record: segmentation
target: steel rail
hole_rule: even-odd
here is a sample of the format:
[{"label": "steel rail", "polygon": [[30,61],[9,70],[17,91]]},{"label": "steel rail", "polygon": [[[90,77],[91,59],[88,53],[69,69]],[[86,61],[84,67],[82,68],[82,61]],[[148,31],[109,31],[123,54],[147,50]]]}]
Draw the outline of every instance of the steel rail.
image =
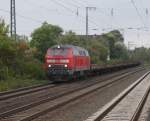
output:
[{"label": "steel rail", "polygon": [[[2,92],[0,94],[0,101],[3,101],[7,99],[14,98],[18,96],[22,96],[32,93],[39,91],[45,90],[46,89],[53,88],[57,86],[58,86],[58,85],[50,83],[46,83],[48,84],[44,84],[32,86],[18,89],[10,91]],[[139,68],[141,68],[140,66]]]},{"label": "steel rail", "polygon": [[147,90],[146,91],[146,92],[143,97],[138,106],[131,120],[129,121],[137,121],[139,118],[145,103],[149,95],[150,91],[150,85]]},{"label": "steel rail", "polygon": [[[145,74],[139,79],[130,86],[124,91],[115,98],[110,102],[107,104],[101,109],[92,116],[90,117],[86,120],[84,121],[99,121],[103,119],[116,105],[117,107],[117,104],[123,100],[126,96],[127,95],[139,84],[150,74],[150,71]],[[139,105],[138,109],[137,110],[132,118],[132,120],[130,121],[137,121],[137,119],[141,111],[144,104],[144,102],[145,102],[150,90],[150,87],[149,87],[146,92],[142,100]]]},{"label": "steel rail", "polygon": [[16,93],[17,92],[26,90],[36,88],[50,84],[53,84],[51,83],[48,83],[44,84],[40,84],[32,86],[20,88],[8,91],[0,92],[0,96],[6,95],[9,94]]},{"label": "steel rail", "polygon": [[26,88],[20,91],[20,90],[13,92],[9,92],[7,95],[7,93],[4,95],[0,96],[0,101],[3,101],[7,99],[14,98],[19,96],[23,96],[27,94],[29,94],[40,91],[47,89],[56,87],[58,85],[50,84],[46,84],[48,85],[43,85],[39,86],[35,87],[37,86],[34,87]]},{"label": "steel rail", "polygon": [[76,96],[63,102],[56,104],[56,105],[42,111],[34,114],[23,119],[20,121],[27,121],[35,118],[46,113],[47,112],[54,110],[61,106],[65,105],[67,103],[75,100],[79,98],[95,91],[99,89],[105,88],[105,87],[114,83],[120,80],[121,79],[126,77],[130,75],[139,71],[141,70],[137,70],[135,71],[126,73],[126,74],[120,76],[115,78],[116,79],[111,79],[111,81],[107,83],[102,85],[98,85],[98,83],[100,84],[101,82],[98,82],[91,85],[89,85],[83,88],[84,87],[77,89],[76,89],[72,91],[59,95],[55,97],[46,99],[33,103],[17,108],[3,113],[1,114],[0,115],[1,118],[8,116],[9,116],[18,112],[33,108],[36,106],[41,105],[41,104],[57,100],[66,96],[68,96],[74,93],[76,93],[80,91],[82,92],[82,91],[87,89],[87,88],[91,88],[91,90],[89,89],[89,91],[79,94]]}]

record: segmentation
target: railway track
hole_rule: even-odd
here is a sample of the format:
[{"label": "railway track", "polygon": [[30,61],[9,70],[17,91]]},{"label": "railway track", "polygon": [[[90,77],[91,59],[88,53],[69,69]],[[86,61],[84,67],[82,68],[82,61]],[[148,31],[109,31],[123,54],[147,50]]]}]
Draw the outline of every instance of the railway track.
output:
[{"label": "railway track", "polygon": [[142,111],[143,107],[144,106],[148,96],[149,96],[150,92],[150,71],[148,72],[134,83],[129,87],[125,90],[119,95],[110,102],[107,104],[105,106],[95,113],[90,117],[86,120],[84,121],[138,121],[140,115]]},{"label": "railway track", "polygon": [[4,92],[0,93],[0,101],[12,98],[19,96],[20,96],[33,93],[39,91],[47,89],[56,87],[57,85],[50,83],[47,84],[39,85],[28,87],[15,90]]},{"label": "railway track", "polygon": [[[40,91],[45,90],[51,88],[55,88],[53,87],[59,86],[57,84],[49,83],[46,84],[38,85],[27,87],[14,90],[10,91],[2,92],[0,92],[0,101],[6,100],[11,98],[15,98],[16,97],[25,95]],[[120,73],[122,74],[127,72],[129,71],[124,71],[126,72]],[[114,76],[116,76],[115,74]]]},{"label": "railway track", "polygon": [[[55,96],[51,98],[44,99],[36,102],[13,109],[6,112],[1,113],[0,115],[1,119],[8,116],[12,115],[9,119],[8,117],[8,121],[10,120],[21,121],[28,121],[38,117],[39,116],[44,114],[50,111],[52,111],[60,107],[83,96],[93,92],[99,89],[103,88],[116,82],[123,78],[127,77],[128,76],[141,70],[142,69],[137,69],[136,71],[125,73],[117,76],[112,79],[107,80],[103,81],[97,81],[97,82],[93,84],[87,85],[85,87],[81,87],[77,89],[64,93],[63,93],[60,95]],[[20,116],[21,114],[21,118]]]},{"label": "railway track", "polygon": [[30,93],[24,95],[18,96],[3,100],[0,101],[0,114],[3,114],[4,112],[8,112],[13,109],[16,109],[20,107],[24,107],[32,103],[32,104],[36,104],[34,103],[41,100],[51,99],[55,97],[58,97],[70,91],[72,91],[76,89],[82,89],[82,87],[84,87],[89,86],[98,82],[99,83],[107,80],[119,75],[121,75],[130,71],[138,69],[143,69],[141,68],[132,68],[134,69],[129,69],[114,73],[113,74],[105,75],[98,77],[90,78],[86,80],[78,81],[77,82],[73,81],[73,83],[61,83],[61,84],[54,87],[39,91]]}]

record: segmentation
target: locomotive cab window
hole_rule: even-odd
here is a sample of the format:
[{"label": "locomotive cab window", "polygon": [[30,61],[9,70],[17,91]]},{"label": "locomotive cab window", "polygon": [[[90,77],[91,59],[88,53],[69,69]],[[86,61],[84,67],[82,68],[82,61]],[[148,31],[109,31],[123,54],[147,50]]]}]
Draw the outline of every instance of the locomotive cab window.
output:
[{"label": "locomotive cab window", "polygon": [[63,55],[63,56],[67,55],[67,49],[65,48],[55,48],[51,49],[48,53],[48,54],[53,55]]}]

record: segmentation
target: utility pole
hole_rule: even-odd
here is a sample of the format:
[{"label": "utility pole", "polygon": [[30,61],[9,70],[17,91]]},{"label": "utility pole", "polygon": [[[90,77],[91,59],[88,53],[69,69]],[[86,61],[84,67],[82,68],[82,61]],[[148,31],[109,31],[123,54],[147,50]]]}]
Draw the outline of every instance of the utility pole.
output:
[{"label": "utility pole", "polygon": [[113,23],[114,13],[114,9],[112,7],[111,12],[111,27],[109,28],[113,29]]},{"label": "utility pole", "polygon": [[93,10],[92,9],[96,10],[96,7],[86,7],[86,37],[88,40],[88,33],[89,35],[88,31],[88,27],[90,26],[88,26],[89,16],[88,17],[89,10]]},{"label": "utility pole", "polygon": [[127,48],[129,52],[135,45],[136,48],[136,44],[133,42],[132,41],[128,41],[128,47]]},{"label": "utility pole", "polygon": [[11,23],[10,28],[11,37],[16,40],[16,12],[15,8],[16,10],[15,5],[15,0],[10,0],[10,22],[11,20],[10,25]]}]

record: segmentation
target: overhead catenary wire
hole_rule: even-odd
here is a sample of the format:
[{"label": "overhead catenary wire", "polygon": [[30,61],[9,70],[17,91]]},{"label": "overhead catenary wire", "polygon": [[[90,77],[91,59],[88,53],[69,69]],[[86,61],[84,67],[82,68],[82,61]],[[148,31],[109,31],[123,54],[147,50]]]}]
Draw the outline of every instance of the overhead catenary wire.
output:
[{"label": "overhead catenary wire", "polygon": [[51,2],[55,3],[55,4],[60,6],[69,11],[70,11],[70,12],[75,14],[75,11],[61,3],[56,0],[51,0]]},{"label": "overhead catenary wire", "polygon": [[[134,0],[131,0],[131,2],[134,7],[136,11],[138,16],[139,16],[140,19],[142,24],[143,24],[144,28],[147,29],[146,31],[148,31],[148,28],[146,23],[144,21],[142,16],[139,11],[137,6],[136,5]],[[143,40],[142,39],[142,44],[143,44]],[[148,33],[149,35],[149,32]],[[142,45],[142,46],[143,46],[143,45]]]},{"label": "overhead catenary wire", "polygon": [[142,8],[144,13],[146,14],[146,12],[148,9],[144,7],[141,0],[137,0],[140,2],[141,9]]},{"label": "overhead catenary wire", "polygon": [[27,0],[22,0],[27,4],[28,4],[32,5],[33,4],[39,8],[45,9],[46,11],[50,12],[54,12],[59,14],[60,15],[64,15],[65,14],[67,16],[74,16],[71,14],[67,14],[62,11],[61,11],[57,9],[49,9],[51,8],[44,6],[46,5],[37,4],[37,2],[35,2]]},{"label": "overhead catenary wire", "polygon": [[138,9],[136,5],[134,0],[130,0],[130,1],[135,9],[138,16],[141,22],[146,29],[146,25]]},{"label": "overhead catenary wire", "polygon": [[[116,28],[117,29],[117,28],[120,28],[122,25],[118,23],[118,20],[117,19],[115,19],[115,17],[114,17],[114,11],[113,11],[113,16],[112,16],[112,9],[114,10],[114,8],[111,8],[111,9],[109,8],[108,9],[110,9],[109,11],[109,13],[102,11],[101,8],[98,7],[97,9],[98,12],[96,14],[98,14],[100,17],[102,13],[103,15],[106,15],[108,17],[108,20],[109,22],[107,22],[111,27],[109,28],[109,30],[115,29]],[[118,27],[112,28],[112,24],[111,24],[111,21],[114,21],[114,23],[118,23]],[[114,18],[112,19],[112,17]],[[106,21],[105,21],[106,22]],[[104,30],[104,29],[103,29]]]},{"label": "overhead catenary wire", "polygon": [[[51,0],[51,2],[53,2],[62,7],[66,9],[67,10],[68,10],[72,13],[76,14],[76,11],[73,10],[63,4],[59,1],[59,2],[56,0]],[[90,19],[89,22],[97,26],[99,26],[97,23]],[[79,14],[79,16],[82,20],[83,21],[85,22],[85,17]]]},{"label": "overhead catenary wire", "polygon": [[[146,30],[145,29],[144,27],[133,27],[129,26],[131,27],[125,27],[119,28],[117,29],[122,29],[135,30],[140,30],[144,31],[149,30],[150,30],[150,27],[147,27]],[[20,17],[27,20],[36,22],[37,23],[43,23],[43,21],[35,19],[30,17],[24,16],[20,14],[17,13],[16,15],[19,17]],[[0,7],[0,11],[10,14],[10,11],[9,10],[1,9]],[[103,28],[106,29],[110,29],[108,28]],[[76,30],[75,28],[74,30]]]},{"label": "overhead catenary wire", "polygon": [[[34,22],[42,24],[44,22],[41,20],[32,18],[32,17],[25,16],[17,12],[16,15],[18,17],[25,19],[25,20],[34,21]],[[11,12],[9,10],[1,9],[0,10],[1,11],[9,14]],[[69,10],[70,10],[70,9],[69,8]],[[82,20],[83,20],[83,19],[82,18]],[[91,30],[92,30],[92,29],[91,28]]]},{"label": "overhead catenary wire", "polygon": [[[38,20],[30,17],[24,16],[20,14],[17,12],[16,15],[17,16],[24,19],[36,22],[37,23],[43,23],[43,21],[42,20]],[[0,7],[0,11],[10,14],[10,11],[9,10],[1,9]]]},{"label": "overhead catenary wire", "polygon": [[[79,8],[84,7],[78,4],[73,3],[70,1],[65,3],[69,5],[69,6],[73,6],[76,10],[76,15],[79,16]],[[62,0],[58,0],[61,1],[64,3],[66,1]]]},{"label": "overhead catenary wire", "polygon": [[[70,8],[64,5],[66,4],[71,5],[75,7],[78,7],[76,13],[75,11],[71,9],[71,13],[73,13],[77,15],[78,17],[79,15],[80,14],[78,9],[80,6],[81,5],[76,5],[72,3],[67,3],[62,1],[64,0],[60,0],[63,2],[63,8],[65,7],[65,9],[70,10]],[[58,8],[57,10],[55,10],[49,9],[48,7],[41,5],[38,4],[33,2],[32,0],[32,2],[27,0],[26,1],[29,1],[27,2],[31,3],[37,6],[37,7],[41,7],[47,10],[52,12],[52,11],[60,13],[59,12]],[[80,15],[80,17],[84,18],[84,17]],[[109,16],[108,14],[106,15],[110,17],[110,15]],[[100,13],[97,14],[102,15]],[[62,7],[62,4],[60,3],[58,4],[61,4]],[[59,3],[57,1],[55,2]],[[98,10],[101,12],[102,12],[102,11]],[[83,8],[83,3],[82,6]],[[63,14],[65,14],[64,12]],[[59,2],[60,2],[60,1],[59,0]],[[79,1],[78,0],[78,2],[79,2]],[[81,9],[81,8],[80,7],[80,9]],[[103,12],[103,13],[104,13],[105,12]],[[71,14],[70,15],[71,17]],[[73,15],[72,14],[72,16],[73,16]],[[93,18],[92,17],[92,19],[93,19]],[[92,22],[93,24],[93,21]],[[104,22],[104,21],[103,20],[103,22]],[[105,22],[106,22],[106,21],[105,20]],[[94,23],[95,25],[95,22]],[[25,1],[25,0],[24,0],[24,1]]]},{"label": "overhead catenary wire", "polygon": [[77,8],[82,7],[74,3],[71,3],[71,1],[67,2],[65,2],[65,0],[58,0],[63,2],[64,1],[65,3],[74,7]]},{"label": "overhead catenary wire", "polygon": [[88,5],[84,3],[80,0],[81,1],[77,0],[70,0],[72,1],[69,0],[69,2],[73,2],[69,4],[71,5],[72,3],[72,7],[73,6],[76,7],[74,6],[81,8],[86,6]]},{"label": "overhead catenary wire", "polygon": [[[56,4],[64,8],[75,15],[79,16],[81,20],[85,22],[85,20],[84,19],[86,19],[83,16],[79,15],[79,11],[78,10],[77,11],[75,11],[71,9],[70,8],[63,4],[62,3],[60,3],[60,1],[59,2],[55,0],[52,0],[51,2],[54,2]],[[34,3],[36,6],[41,7],[48,10],[50,9],[42,5],[38,5],[36,3]],[[91,23],[95,24],[96,25],[97,23],[94,22],[94,21],[91,20]],[[71,14],[66,16],[74,16]],[[30,0],[30,3],[34,4]],[[57,12],[60,12],[57,10]],[[29,2],[29,1],[28,1]],[[56,12],[56,11],[55,11]],[[64,13],[63,13],[64,14]],[[98,25],[97,26],[98,26]]]},{"label": "overhead catenary wire", "polygon": [[88,6],[87,1],[81,0],[73,0],[76,2],[82,5],[87,6],[87,4]]}]

